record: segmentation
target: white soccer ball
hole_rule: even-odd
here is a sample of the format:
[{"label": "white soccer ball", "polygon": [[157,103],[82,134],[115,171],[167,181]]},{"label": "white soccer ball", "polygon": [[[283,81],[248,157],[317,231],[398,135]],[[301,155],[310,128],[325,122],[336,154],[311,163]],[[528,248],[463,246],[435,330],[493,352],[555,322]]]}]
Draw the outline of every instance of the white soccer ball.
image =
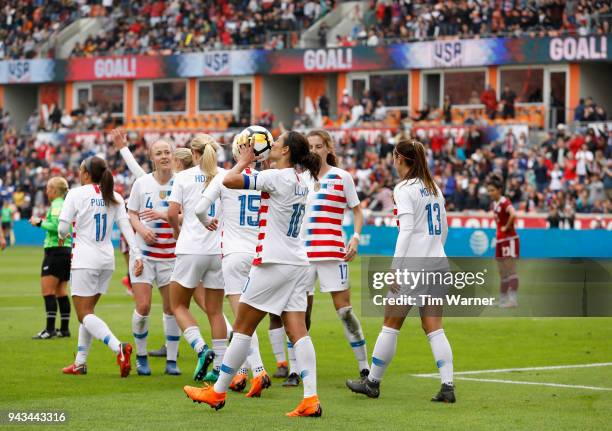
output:
[{"label": "white soccer ball", "polygon": [[266,160],[269,156],[273,141],[272,135],[265,127],[254,125],[246,128],[235,137],[232,146],[232,151],[235,158],[239,157],[240,146],[250,144],[252,145],[255,156],[261,156],[262,160]]}]

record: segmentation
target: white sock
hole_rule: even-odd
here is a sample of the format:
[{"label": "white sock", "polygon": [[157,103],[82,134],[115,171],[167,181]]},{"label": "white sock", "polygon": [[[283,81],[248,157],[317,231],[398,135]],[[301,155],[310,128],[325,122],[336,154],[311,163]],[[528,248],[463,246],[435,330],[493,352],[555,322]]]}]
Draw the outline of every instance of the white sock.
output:
[{"label": "white sock", "polygon": [[383,326],[381,331],[377,339],[372,356],[372,367],[368,379],[374,382],[380,382],[389,364],[396,353],[397,339],[399,332],[400,331],[393,328]]},{"label": "white sock", "polygon": [[233,328],[230,322],[224,313],[223,315],[226,325],[226,337],[229,341],[232,331],[233,333]]},{"label": "white sock", "polygon": [[258,336],[255,330],[251,338],[251,345],[248,356],[246,361],[252,369],[253,377],[256,377],[263,373],[265,370],[262,359],[260,354],[259,347]]},{"label": "white sock", "polygon": [[299,339],[294,345],[295,354],[297,361],[297,366],[303,382],[304,390],[304,398],[310,397],[317,394],[316,367],[316,358],[314,346],[309,336],[306,336]]},{"label": "white sock", "polygon": [[289,361],[289,374],[290,374],[294,373],[299,374],[299,373],[296,361],[296,356],[293,343],[287,338],[287,352]]},{"label": "white sock", "polygon": [[85,364],[87,360],[88,355],[93,338],[90,332],[86,329],[84,325],[80,324],[79,326],[78,343],[78,351],[75,360],[75,364],[78,365]]},{"label": "white sock", "polygon": [[193,326],[186,328],[183,334],[186,340],[194,350],[198,354],[203,350],[208,347],[205,342],[197,326]]},{"label": "white sock", "polygon": [[113,334],[110,329],[105,322],[94,314],[87,314],[83,319],[82,323],[91,335],[107,344],[113,352],[118,353],[120,349],[120,343],[118,339]]},{"label": "white sock", "polygon": [[286,361],[285,348],[286,333],[285,332],[284,327],[273,329],[269,329],[268,332],[269,338],[273,353],[276,359],[277,364],[281,363]]},{"label": "white sock", "polygon": [[163,313],[163,324],[166,341],[167,357],[167,361],[177,361],[178,348],[181,332],[179,328],[174,315],[170,315]]},{"label": "white sock", "polygon": [[148,316],[143,316],[139,314],[135,309],[132,317],[132,330],[135,341],[136,347],[136,351],[138,356],[147,356],[147,341],[149,321]]},{"label": "white sock", "polygon": [[352,306],[347,306],[337,310],[337,313],[343,325],[345,336],[351,347],[358,362],[359,370],[368,369],[369,371],[369,366],[367,358],[367,351],[365,337],[364,337],[361,325],[359,321],[353,312]]},{"label": "white sock", "polygon": [[220,375],[214,386],[214,391],[218,393],[225,393],[238,369],[245,360],[249,352],[251,344],[251,337],[240,333],[234,333],[232,340],[227,350],[222,364],[220,370]]},{"label": "white sock", "polygon": [[440,373],[441,383],[452,385],[453,383],[453,359],[451,347],[445,334],[443,329],[439,329],[428,334],[427,335],[437,367]]},{"label": "white sock", "polygon": [[213,352],[216,354],[213,360],[213,368],[218,371],[220,368],[223,361],[223,358],[226,352],[227,346],[227,339],[212,339]]}]

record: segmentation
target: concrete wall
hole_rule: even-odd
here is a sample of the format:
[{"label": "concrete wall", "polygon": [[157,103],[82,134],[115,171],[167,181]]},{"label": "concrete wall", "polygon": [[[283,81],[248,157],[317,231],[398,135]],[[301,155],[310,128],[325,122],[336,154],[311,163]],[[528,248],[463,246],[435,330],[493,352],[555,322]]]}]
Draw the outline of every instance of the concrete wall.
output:
[{"label": "concrete wall", "polygon": [[[585,98],[590,96],[594,98],[595,103],[604,107],[609,116],[612,112],[612,93],[610,90],[610,78],[612,75],[612,64],[609,63],[605,64],[600,63],[596,64],[582,64],[580,67],[580,97]],[[572,111],[576,106],[571,106]]]},{"label": "concrete wall", "polygon": [[300,76],[276,76],[264,76],[263,81],[262,110],[270,109],[276,117],[275,125],[281,122],[289,129],[292,125],[294,108],[300,105]]},{"label": "concrete wall", "polygon": [[13,85],[4,87],[4,109],[9,112],[15,126],[18,131],[22,128],[31,114],[38,106],[38,90],[36,85]]}]

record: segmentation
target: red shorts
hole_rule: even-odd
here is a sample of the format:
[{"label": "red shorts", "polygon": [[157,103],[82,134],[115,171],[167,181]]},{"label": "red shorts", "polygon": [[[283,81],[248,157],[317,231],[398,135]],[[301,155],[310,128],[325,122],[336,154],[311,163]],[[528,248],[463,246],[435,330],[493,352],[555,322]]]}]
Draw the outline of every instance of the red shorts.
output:
[{"label": "red shorts", "polygon": [[497,239],[496,244],[496,251],[495,258],[518,258],[520,255],[520,244],[518,236],[515,236],[507,238]]}]

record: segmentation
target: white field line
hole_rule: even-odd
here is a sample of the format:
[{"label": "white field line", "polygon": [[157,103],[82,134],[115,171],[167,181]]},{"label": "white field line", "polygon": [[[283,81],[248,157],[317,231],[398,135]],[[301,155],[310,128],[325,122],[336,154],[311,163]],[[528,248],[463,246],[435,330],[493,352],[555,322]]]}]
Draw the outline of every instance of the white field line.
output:
[{"label": "white field line", "polygon": [[[485,370],[463,371],[454,373],[455,376],[470,375],[482,374],[497,373],[519,372],[528,371],[535,371],[554,370],[561,369],[584,368],[612,366],[612,362],[606,362],[604,363],[576,364],[572,365],[565,365],[545,366],[535,367],[515,368],[495,369]],[[416,377],[438,377],[439,373],[426,373],[424,374],[412,374]]]},{"label": "white field line", "polygon": [[[481,370],[459,372],[455,373],[455,380],[461,380],[482,382],[540,386],[580,389],[584,389],[600,391],[612,391],[612,388],[581,385],[562,384],[543,382],[521,381],[501,379],[478,378],[470,377],[463,377],[467,375],[494,373],[502,373],[528,371],[540,371],[564,369],[586,368],[611,366],[612,362],[598,363],[569,365],[546,366],[538,367],[512,368],[503,369]],[[413,377],[432,378],[439,378],[438,373],[430,373],[426,374],[414,374]]]},{"label": "white field line", "polygon": [[[583,389],[593,390],[600,391],[612,391],[612,388],[579,385],[563,384],[552,383],[542,382],[520,381],[509,380],[499,379],[488,379],[478,378],[464,377],[460,376],[455,378],[455,380],[462,380],[482,382],[499,383],[526,385],[543,386],[564,388]],[[440,378],[437,376],[419,376],[417,377]]]},{"label": "white field line", "polygon": [[[25,310],[40,309],[44,311],[44,305],[38,306],[8,306],[0,306],[0,309],[14,311]],[[100,304],[96,305],[96,309],[100,308],[104,309],[105,308],[118,308],[129,307],[133,308],[135,305],[128,303],[117,303],[113,304]],[[161,307],[161,304],[151,304],[151,308]]]}]

